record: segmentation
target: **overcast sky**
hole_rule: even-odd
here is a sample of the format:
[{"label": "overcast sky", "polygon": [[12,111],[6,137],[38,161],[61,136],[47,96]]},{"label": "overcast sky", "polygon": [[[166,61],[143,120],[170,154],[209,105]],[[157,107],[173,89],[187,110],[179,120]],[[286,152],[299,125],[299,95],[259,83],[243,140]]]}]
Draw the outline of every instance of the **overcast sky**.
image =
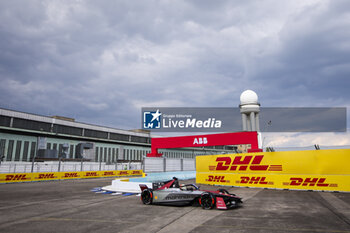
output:
[{"label": "overcast sky", "polygon": [[[247,89],[252,89],[258,94],[261,105],[267,107],[313,107],[350,106],[350,0],[288,0],[224,1],[216,0],[170,1],[165,0],[143,1],[72,1],[1,0],[0,5],[0,107],[44,115],[59,115],[73,117],[78,121],[125,129],[140,128],[141,107],[153,106],[172,107],[238,107],[240,94]],[[332,134],[332,138],[346,139],[342,144],[350,143],[349,134]],[[294,133],[289,139],[293,138],[292,143],[297,144]],[[274,136],[274,143],[278,143],[279,137]],[[326,142],[328,137],[320,136]]]}]

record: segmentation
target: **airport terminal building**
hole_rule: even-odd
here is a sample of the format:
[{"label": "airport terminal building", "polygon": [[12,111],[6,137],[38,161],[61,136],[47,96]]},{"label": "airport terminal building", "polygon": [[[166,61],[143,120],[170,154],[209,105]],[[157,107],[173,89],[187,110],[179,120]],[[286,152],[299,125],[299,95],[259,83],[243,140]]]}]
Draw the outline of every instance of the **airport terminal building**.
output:
[{"label": "airport terminal building", "polygon": [[[8,162],[12,161],[27,162],[32,161],[34,157],[37,160],[56,160],[63,157],[66,161],[84,160],[94,162],[99,162],[110,164],[126,161],[136,162],[141,161],[144,156],[151,151],[151,136],[149,132],[137,130],[124,130],[101,126],[77,122],[71,118],[55,116],[51,117],[16,111],[0,108],[0,156],[2,160]],[[169,158],[194,158],[196,155],[225,153],[232,153],[234,148],[231,146],[216,146],[218,147],[166,149],[160,150],[164,157]]]}]

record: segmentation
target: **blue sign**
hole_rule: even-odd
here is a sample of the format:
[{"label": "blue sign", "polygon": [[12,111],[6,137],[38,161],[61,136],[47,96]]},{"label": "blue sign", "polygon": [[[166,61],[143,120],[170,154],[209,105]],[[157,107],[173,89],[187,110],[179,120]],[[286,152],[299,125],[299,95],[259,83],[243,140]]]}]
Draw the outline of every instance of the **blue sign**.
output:
[{"label": "blue sign", "polygon": [[160,129],[161,127],[161,117],[162,113],[158,111],[160,110],[159,109],[156,111],[144,111],[143,114],[143,128],[146,129]]}]

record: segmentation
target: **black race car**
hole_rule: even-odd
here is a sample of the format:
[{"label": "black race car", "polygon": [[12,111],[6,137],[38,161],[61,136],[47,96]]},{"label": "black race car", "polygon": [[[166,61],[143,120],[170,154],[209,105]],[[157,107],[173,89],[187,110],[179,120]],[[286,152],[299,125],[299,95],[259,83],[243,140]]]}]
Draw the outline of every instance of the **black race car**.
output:
[{"label": "black race car", "polygon": [[219,189],[216,191],[209,191],[201,190],[194,184],[185,184],[179,185],[178,179],[175,176],[173,179],[165,182],[155,183],[152,184],[152,189],[143,184],[140,184],[141,192],[141,199],[143,203],[147,205],[154,204],[174,205],[178,206],[191,205],[200,205],[204,209],[211,209],[215,207],[218,209],[228,209],[236,207],[242,203],[241,198],[235,195],[230,193],[224,189]]}]

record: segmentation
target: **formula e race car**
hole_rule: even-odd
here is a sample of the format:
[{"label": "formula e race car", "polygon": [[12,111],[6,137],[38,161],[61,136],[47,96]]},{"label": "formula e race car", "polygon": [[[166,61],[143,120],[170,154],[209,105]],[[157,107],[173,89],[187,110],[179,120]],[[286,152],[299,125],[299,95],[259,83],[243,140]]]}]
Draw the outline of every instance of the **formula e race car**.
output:
[{"label": "formula e race car", "polygon": [[228,209],[233,208],[238,206],[242,203],[241,198],[235,195],[230,193],[224,189],[219,189],[216,191],[209,191],[201,190],[194,184],[185,184],[179,185],[178,179],[175,176],[173,179],[165,182],[152,183],[152,188],[148,188],[146,185],[142,184],[139,185],[142,191],[141,196],[141,200],[145,205],[156,204],[182,206],[189,205],[200,206],[204,209],[211,209],[215,207],[218,209]]}]

